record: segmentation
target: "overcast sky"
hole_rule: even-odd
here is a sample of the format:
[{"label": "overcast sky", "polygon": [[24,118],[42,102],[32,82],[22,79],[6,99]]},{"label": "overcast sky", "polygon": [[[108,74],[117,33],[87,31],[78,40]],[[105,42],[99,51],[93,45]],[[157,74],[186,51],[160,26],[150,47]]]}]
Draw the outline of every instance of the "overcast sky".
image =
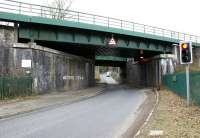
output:
[{"label": "overcast sky", "polygon": [[[70,9],[73,10],[79,11],[96,14],[104,16],[108,16],[121,19],[135,22],[154,26],[173,30],[177,31],[196,35],[200,36],[200,0],[73,0],[73,3]],[[17,0],[19,1],[23,1],[35,3],[40,4],[44,4],[46,0]]]}]

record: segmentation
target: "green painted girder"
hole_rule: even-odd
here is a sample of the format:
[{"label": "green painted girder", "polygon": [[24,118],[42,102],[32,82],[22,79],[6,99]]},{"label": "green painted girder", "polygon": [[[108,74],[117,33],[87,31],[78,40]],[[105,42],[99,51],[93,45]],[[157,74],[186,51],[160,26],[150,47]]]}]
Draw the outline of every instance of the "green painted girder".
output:
[{"label": "green painted girder", "polygon": [[126,62],[127,60],[127,58],[114,56],[95,56],[95,60],[100,61],[117,61]]},{"label": "green painted girder", "polygon": [[[75,44],[80,44],[89,46],[93,46],[108,47],[108,45],[107,44],[111,37],[111,34],[109,34],[101,32],[96,32],[83,30],[67,28],[68,29],[62,28],[53,28],[50,26],[37,25],[33,24],[27,26],[27,24],[21,24],[19,28],[19,38],[28,39],[33,39],[39,41],[49,41],[66,43]],[[173,47],[168,43],[162,41],[158,41],[139,38],[137,38],[129,36],[124,37],[124,36],[116,34],[114,37],[117,39],[117,46],[113,48],[139,49],[141,49],[160,52],[167,52],[165,53],[172,52]]]},{"label": "green painted girder", "polygon": [[[141,37],[141,38],[157,40],[166,42],[175,43],[179,43],[179,40],[165,37],[158,36],[144,33],[136,32],[120,29],[115,28],[107,27],[96,25],[83,23],[70,21],[63,20],[59,20],[47,18],[41,17],[24,15],[12,13],[2,12],[0,12],[0,20],[12,21],[17,22],[36,23],[41,24],[58,26],[65,27],[69,27],[83,29],[91,30],[96,31],[111,33],[119,34],[129,36]],[[193,46],[200,46],[200,44],[198,43],[193,43]]]}]

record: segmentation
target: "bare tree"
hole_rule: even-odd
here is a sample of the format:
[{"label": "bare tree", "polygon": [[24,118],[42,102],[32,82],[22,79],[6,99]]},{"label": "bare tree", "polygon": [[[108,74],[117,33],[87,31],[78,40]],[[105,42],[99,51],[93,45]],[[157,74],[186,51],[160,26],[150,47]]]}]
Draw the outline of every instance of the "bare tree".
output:
[{"label": "bare tree", "polygon": [[53,1],[49,3],[48,1],[48,6],[51,7],[53,7],[49,9],[49,13],[52,18],[55,19],[64,19],[68,13],[68,11],[72,4],[73,0],[53,0]]}]

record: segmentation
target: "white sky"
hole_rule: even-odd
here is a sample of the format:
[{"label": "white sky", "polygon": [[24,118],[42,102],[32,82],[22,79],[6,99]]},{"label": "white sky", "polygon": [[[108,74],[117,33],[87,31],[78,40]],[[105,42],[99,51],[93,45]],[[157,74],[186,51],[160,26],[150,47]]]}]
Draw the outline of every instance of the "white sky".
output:
[{"label": "white sky", "polygon": [[[163,28],[181,32],[192,34],[200,36],[200,0],[73,0],[73,3],[70,9],[73,10],[78,11],[95,14],[99,15],[112,17],[130,21],[144,24]],[[17,0],[22,1],[41,4],[48,0]]]}]

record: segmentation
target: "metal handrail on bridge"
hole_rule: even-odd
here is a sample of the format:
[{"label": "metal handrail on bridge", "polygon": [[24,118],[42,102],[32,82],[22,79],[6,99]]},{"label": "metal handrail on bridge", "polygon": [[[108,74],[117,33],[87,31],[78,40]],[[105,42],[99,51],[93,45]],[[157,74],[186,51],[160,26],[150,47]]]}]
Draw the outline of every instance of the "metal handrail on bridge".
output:
[{"label": "metal handrail on bridge", "polygon": [[39,5],[20,2],[12,0],[1,0],[0,5],[0,12],[6,12],[19,14],[23,15],[36,16],[61,20],[64,20],[77,22],[90,24],[104,26],[110,28],[117,28],[119,29],[148,34],[175,39],[183,41],[191,41],[195,43],[200,43],[200,37],[198,36],[188,34],[170,30],[160,28],[152,26],[122,20],[109,17],[107,17],[91,14],[80,12],[69,10],[59,9],[51,7]]}]

